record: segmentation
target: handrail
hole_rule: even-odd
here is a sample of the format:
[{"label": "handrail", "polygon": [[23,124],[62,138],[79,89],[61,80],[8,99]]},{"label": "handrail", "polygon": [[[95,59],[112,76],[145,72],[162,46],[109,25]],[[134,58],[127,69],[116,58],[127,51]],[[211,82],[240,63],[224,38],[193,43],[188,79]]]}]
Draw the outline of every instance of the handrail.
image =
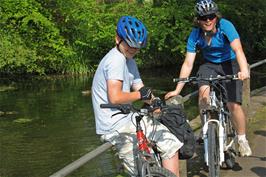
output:
[{"label": "handrail", "polygon": [[[62,177],[66,176],[86,163],[94,158],[107,150],[112,146],[111,143],[107,142],[90,152],[87,153],[80,158],[66,166],[62,169],[55,173],[50,176],[51,177]],[[187,95],[182,98],[184,103],[185,102],[189,100],[189,99],[197,95],[198,91],[195,91]],[[266,59],[265,59],[258,62],[251,65],[250,64],[250,69],[254,68],[263,64],[266,63]]]},{"label": "handrail", "polygon": [[106,142],[94,150],[86,154],[80,158],[73,162],[57,172],[51,175],[50,177],[63,177],[69,174],[86,163],[90,160],[102,153],[108,149],[112,146],[112,144],[108,142]]},{"label": "handrail", "polygon": [[264,59],[260,61],[250,65],[250,69],[254,68],[263,64],[266,63],[266,59]]}]

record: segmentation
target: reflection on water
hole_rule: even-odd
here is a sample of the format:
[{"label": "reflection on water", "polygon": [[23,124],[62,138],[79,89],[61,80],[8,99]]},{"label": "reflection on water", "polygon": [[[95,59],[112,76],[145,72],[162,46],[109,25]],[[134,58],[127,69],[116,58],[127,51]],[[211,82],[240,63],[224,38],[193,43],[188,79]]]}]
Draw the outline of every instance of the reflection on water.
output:
[{"label": "reflection on water", "polygon": [[[7,177],[30,177],[34,176],[39,177],[44,177],[50,175],[81,156],[97,147],[101,143],[95,133],[95,128],[90,95],[84,96],[81,91],[90,89],[91,79],[87,77],[82,78],[54,79],[36,80],[15,84],[16,89],[8,90],[0,92],[0,109],[1,113],[0,120],[0,176]],[[98,176],[113,173],[115,168],[111,153],[105,153],[99,159],[89,163],[91,165],[82,169],[78,176]],[[96,167],[103,167],[100,174]],[[94,168],[89,168],[90,166],[94,166]]]},{"label": "reflection on water", "polygon": [[[5,84],[5,88],[1,87],[4,83],[0,83],[0,123],[0,177],[46,177],[52,174],[88,152],[98,147],[101,143],[95,133],[95,127],[90,92],[89,93],[92,79],[88,77],[76,77],[74,78],[41,79],[23,81],[23,82]],[[116,176],[118,170],[119,162],[113,158],[113,152],[110,150],[74,172],[71,176],[84,176],[93,177]],[[171,90],[176,86],[171,82],[172,76],[168,73],[167,76],[157,75],[154,77],[145,77],[144,80],[147,85],[155,89],[158,94],[162,96],[166,90]],[[264,79],[264,83],[255,79],[261,86],[266,84]],[[189,87],[187,87],[184,93],[188,92]]]}]

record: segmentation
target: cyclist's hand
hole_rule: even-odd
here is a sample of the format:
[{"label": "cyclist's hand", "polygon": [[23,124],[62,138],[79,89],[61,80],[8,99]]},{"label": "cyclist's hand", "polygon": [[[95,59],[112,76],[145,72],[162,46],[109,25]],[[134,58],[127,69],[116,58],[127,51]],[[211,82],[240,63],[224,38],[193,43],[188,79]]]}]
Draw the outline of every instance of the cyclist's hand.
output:
[{"label": "cyclist's hand", "polygon": [[174,96],[178,95],[177,91],[176,90],[168,92],[165,96],[165,100],[166,100]]},{"label": "cyclist's hand", "polygon": [[139,90],[141,97],[140,99],[143,100],[151,100],[152,96],[152,92],[150,88],[144,87],[140,88]]},{"label": "cyclist's hand", "polygon": [[244,80],[250,78],[249,72],[247,71],[242,71],[238,73],[238,77],[240,80]]}]

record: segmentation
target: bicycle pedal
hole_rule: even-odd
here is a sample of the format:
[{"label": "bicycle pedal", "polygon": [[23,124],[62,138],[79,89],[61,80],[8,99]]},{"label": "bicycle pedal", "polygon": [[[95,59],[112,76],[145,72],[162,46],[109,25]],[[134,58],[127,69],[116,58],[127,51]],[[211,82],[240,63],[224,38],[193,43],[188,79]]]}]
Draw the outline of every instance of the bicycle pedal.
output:
[{"label": "bicycle pedal", "polygon": [[228,169],[232,169],[235,165],[235,161],[230,159],[226,159],[225,162],[226,166]]},{"label": "bicycle pedal", "polygon": [[226,153],[225,151],[225,164],[227,168],[232,169],[235,165],[235,161],[236,153],[233,149],[229,149]]}]

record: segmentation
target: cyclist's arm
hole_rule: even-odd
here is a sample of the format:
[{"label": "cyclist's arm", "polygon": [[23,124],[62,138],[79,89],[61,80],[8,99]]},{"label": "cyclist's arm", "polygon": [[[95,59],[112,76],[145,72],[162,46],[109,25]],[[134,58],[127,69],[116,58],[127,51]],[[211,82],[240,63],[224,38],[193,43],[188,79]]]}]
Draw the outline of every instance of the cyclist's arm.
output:
[{"label": "cyclist's arm", "polygon": [[137,91],[145,85],[141,82],[142,83],[133,84],[132,87],[133,91]]},{"label": "cyclist's arm", "polygon": [[[187,52],[186,55],[184,63],[182,65],[180,73],[179,78],[185,78],[189,77],[193,68],[193,65],[196,57],[196,53],[191,52]],[[166,94],[165,97],[165,99],[167,99],[174,96],[179,95],[181,91],[184,86],[184,83],[180,82],[177,85],[175,90]]]},{"label": "cyclist's arm", "polygon": [[249,78],[249,73],[247,60],[244,53],[239,37],[238,39],[234,39],[231,43],[231,45],[230,43],[232,49],[233,49],[236,54],[236,58],[238,63],[240,67],[240,72],[238,74],[239,79],[243,80]]},{"label": "cyclist's arm", "polygon": [[139,99],[140,99],[141,96],[139,91],[127,92],[123,92],[122,89],[122,84],[123,84],[121,80],[108,80],[107,83],[107,88],[108,96],[110,103],[115,104],[117,104],[130,103]]}]

